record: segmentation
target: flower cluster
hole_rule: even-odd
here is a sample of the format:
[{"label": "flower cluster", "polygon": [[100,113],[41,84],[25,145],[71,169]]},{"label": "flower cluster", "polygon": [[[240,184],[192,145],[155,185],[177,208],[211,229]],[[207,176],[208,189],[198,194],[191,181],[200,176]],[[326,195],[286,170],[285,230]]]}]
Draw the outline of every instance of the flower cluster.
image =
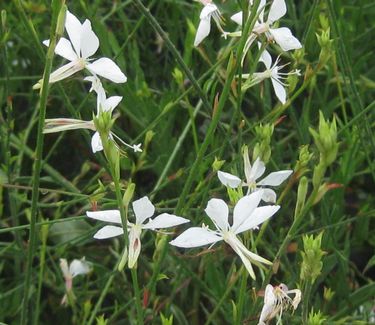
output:
[{"label": "flower cluster", "polygon": [[[106,93],[98,76],[105,78],[115,83],[125,83],[128,79],[115,62],[110,59],[105,57],[97,59],[93,61],[89,58],[96,53],[99,47],[99,39],[93,31],[90,22],[87,18],[82,25],[76,16],[68,11],[66,12],[65,27],[70,40],[62,37],[56,45],[55,53],[71,62],[64,65],[51,73],[49,82],[54,83],[65,79],[82,70],[86,69],[91,75],[83,79],[92,83],[90,91],[94,90],[97,96],[96,118],[90,121],[86,121],[69,118],[62,118],[46,119],[45,124],[44,133],[51,133],[77,129],[89,129],[95,131],[91,143],[92,151],[95,152],[103,150],[103,146],[101,137],[101,133],[107,133],[110,140],[115,142],[115,138],[122,144],[132,149],[136,152],[142,151],[139,145],[129,145],[123,141],[111,131],[105,130],[100,130],[99,123],[95,123],[95,119],[100,120],[104,115],[109,114],[107,118],[111,119],[111,115],[114,109],[118,106],[122,99],[122,96],[112,96],[107,98]],[[32,87],[35,89],[40,89],[43,80],[39,80],[39,82]],[[43,44],[49,47],[49,40],[45,40]]]},{"label": "flower cluster", "polygon": [[[251,165],[247,145],[243,148],[244,178],[218,169],[218,179],[229,191],[235,191],[237,195],[230,205],[220,198],[210,198],[204,211],[210,219],[211,226],[203,224],[188,228],[170,242],[171,245],[182,248],[194,248],[213,244],[223,241],[237,254],[251,278],[256,279],[253,265],[263,268],[272,265],[271,261],[250,250],[246,238],[241,237],[243,233],[257,230],[261,224],[267,221],[276,214],[281,207],[277,203],[277,193],[269,187],[278,187],[292,174],[292,170],[284,170],[273,172],[262,178],[266,169],[265,164],[256,153]],[[96,93],[96,112],[90,121],[68,118],[46,119],[44,133],[50,133],[76,129],[88,129],[94,132],[91,143],[93,153],[104,150],[107,157],[106,144],[111,143],[117,155],[121,144],[138,152],[142,151],[139,145],[130,145],[121,140],[111,129],[114,122],[112,114],[123,98],[119,96],[107,96],[99,76],[116,83],[123,83],[128,80],[115,62],[108,58],[90,59],[99,49],[99,39],[92,30],[90,21],[86,19],[83,24],[71,13],[67,11],[65,25],[69,39],[61,38],[55,47],[55,53],[70,61],[51,74],[50,83],[58,82],[84,69],[91,74],[83,79],[91,84],[90,92]],[[286,65],[279,65],[280,57],[273,63],[270,54],[263,45],[274,42],[284,51],[302,48],[300,43],[287,27],[275,28],[273,24],[286,14],[285,0],[273,0],[265,20],[266,0],[261,0],[257,10],[257,19],[253,28],[247,36],[244,53],[248,52],[256,39],[260,52],[260,60],[266,67],[265,71],[252,74],[242,74],[240,77],[246,80],[241,88],[245,90],[267,78],[271,79],[276,95],[281,103],[286,103],[287,94],[284,81],[288,75],[299,74],[299,70],[285,74],[279,71]],[[173,214],[162,213],[153,218],[156,209],[148,197],[145,196],[132,202],[131,222],[118,210],[86,211],[86,217],[112,224],[105,225],[94,234],[95,239],[106,239],[124,235],[127,245],[125,252],[129,269],[136,267],[141,250],[141,238],[143,230],[157,231],[181,225],[191,221]],[[301,292],[297,289],[289,291],[285,284],[274,287],[267,284],[264,304],[259,321],[260,325],[264,324],[291,306],[296,309],[301,299]],[[221,12],[211,0],[200,0],[204,7],[201,13],[194,45],[198,46],[210,33],[212,18],[224,36],[241,36],[241,32],[228,33],[223,30]],[[64,276],[66,293],[63,300],[64,304],[72,293],[72,281],[76,275],[90,272],[90,265],[83,260],[75,260],[69,265],[65,259],[61,259],[61,268]],[[110,171],[115,182],[118,204],[122,203],[119,172]],[[239,25],[243,25],[243,12],[238,12],[230,18]],[[41,79],[33,88],[38,89],[43,86]],[[49,40],[42,42],[49,47]],[[293,300],[288,294],[296,294]],[[243,196],[242,187],[247,189]],[[126,206],[130,205],[130,198]],[[106,158],[110,161],[111,155]]]},{"label": "flower cluster", "polygon": [[[276,43],[283,52],[303,48],[298,39],[294,37],[290,29],[286,27],[275,28],[274,24],[286,14],[287,10],[285,0],[274,0],[268,10],[267,19],[264,18],[267,5],[266,0],[261,0],[257,9],[256,15],[257,19],[253,28],[247,36],[242,59],[241,61],[243,65],[246,54],[250,49],[255,40],[258,39],[258,46],[261,52],[259,61],[265,65],[266,70],[262,72],[258,72],[250,75],[245,73],[239,76],[246,81],[242,87],[243,91],[261,82],[266,79],[270,79],[276,95],[281,103],[285,105],[287,94],[285,81],[289,75],[300,75],[300,70],[295,70],[287,73],[279,71],[288,64],[279,65],[280,59],[279,55],[274,63],[270,54],[261,44]],[[200,22],[197,31],[194,45],[197,46],[209,35],[211,18],[212,17],[219,28],[223,36],[239,37],[242,36],[242,31],[231,32],[227,32],[222,29],[221,24],[222,20],[220,12],[216,5],[210,0],[200,0],[204,6],[200,15]],[[229,17],[241,27],[243,24],[243,12],[241,11]],[[253,1],[250,0],[250,6],[253,6]]]}]

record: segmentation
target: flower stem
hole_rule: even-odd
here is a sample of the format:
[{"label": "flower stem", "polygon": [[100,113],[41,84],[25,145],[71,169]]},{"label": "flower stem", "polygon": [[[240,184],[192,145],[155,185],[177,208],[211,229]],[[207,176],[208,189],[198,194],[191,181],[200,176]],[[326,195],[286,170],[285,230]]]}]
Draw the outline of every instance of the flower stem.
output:
[{"label": "flower stem", "polygon": [[32,291],[31,280],[32,268],[34,257],[37,231],[36,230],[37,215],[39,194],[40,175],[42,163],[43,146],[44,138],[43,130],[44,126],[47,102],[49,87],[49,78],[51,71],[55,48],[57,41],[57,18],[61,11],[67,9],[64,5],[64,0],[59,1],[55,0],[52,5],[53,9],[53,15],[51,27],[50,43],[47,54],[46,59],[43,77],[43,82],[40,93],[39,114],[36,148],[34,155],[34,163],[32,183],[33,183],[32,194],[29,238],[29,242],[25,280],[24,283],[24,289],[21,312],[21,318],[20,325],[26,325],[28,322],[28,304]]},{"label": "flower stem", "polygon": [[303,297],[302,316],[302,320],[304,325],[307,325],[308,323],[309,304],[310,296],[312,288],[312,284],[310,280],[308,280],[305,284],[303,292]]}]

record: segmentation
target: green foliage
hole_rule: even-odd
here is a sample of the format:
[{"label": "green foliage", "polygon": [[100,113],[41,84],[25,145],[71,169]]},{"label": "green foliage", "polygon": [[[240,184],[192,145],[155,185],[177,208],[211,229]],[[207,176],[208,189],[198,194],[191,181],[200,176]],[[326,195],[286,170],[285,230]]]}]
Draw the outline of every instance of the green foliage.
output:
[{"label": "green foliage", "polygon": [[[34,161],[40,98],[32,86],[42,78],[47,50],[41,41],[49,38],[52,16],[60,28],[62,19],[53,14],[61,1],[16,1],[1,2],[0,62],[0,323],[20,324],[25,274],[30,274],[30,324],[136,324],[137,311],[131,272],[125,267],[127,258],[122,237],[101,241],[91,238],[101,225],[85,218],[85,211],[115,209],[119,206],[110,170],[114,166],[120,178],[121,199],[129,208],[129,221],[134,221],[131,201],[147,194],[156,205],[157,213],[182,214],[195,226],[209,222],[203,209],[212,196],[234,204],[245,193],[221,186],[216,176],[225,161],[225,170],[243,178],[242,147],[247,145],[254,160],[258,155],[267,163],[267,172],[293,168],[294,174],[276,190],[281,208],[268,224],[243,237],[245,245],[275,263],[261,272],[255,281],[242,279],[241,263],[230,247],[217,243],[210,249],[181,250],[168,246],[169,241],[184,230],[184,225],[167,234],[144,232],[137,272],[144,318],[151,324],[209,324],[256,323],[262,308],[265,285],[284,283],[303,292],[301,305],[293,314],[284,312],[284,324],[364,324],[369,322],[375,289],[373,280],[375,239],[374,226],[375,139],[373,128],[375,117],[373,98],[375,72],[373,22],[375,6],[367,0],[309,1],[287,1],[288,12],[280,21],[280,27],[288,26],[304,45],[301,50],[281,54],[281,64],[291,63],[282,70],[300,69],[302,76],[290,75],[287,79],[287,102],[283,106],[275,98],[270,80],[264,80],[242,93],[239,73],[262,71],[264,65],[255,63],[259,52],[256,46],[247,55],[243,68],[238,65],[240,39],[223,39],[213,23],[210,36],[196,49],[193,44],[202,5],[194,1],[171,0],[142,1],[158,25],[140,11],[135,1],[68,1],[67,6],[80,20],[89,19],[100,40],[100,47],[95,57],[112,57],[129,78],[126,84],[104,83],[109,96],[114,94],[125,97],[116,110],[115,121],[109,116],[97,124],[107,132],[109,126],[123,140],[132,144],[142,143],[142,154],[127,150],[127,157],[120,155],[111,141],[105,153],[113,166],[107,164],[104,154],[90,152],[91,130],[77,130],[45,135],[44,139],[35,233],[37,237],[31,271],[27,272],[26,262],[30,244],[29,239]],[[97,100],[82,80],[86,72],[80,73],[50,87],[46,105],[46,118],[67,117],[91,121]],[[65,284],[59,265],[59,258],[83,258],[93,263],[93,273],[73,279],[75,303],[67,307],[61,305]],[[238,27],[229,16],[249,4],[245,1],[216,1],[226,19],[224,29],[233,32]],[[281,50],[276,44],[267,44],[275,59]],[[53,60],[53,70],[66,62],[56,55]],[[67,36],[58,26],[57,35]]]}]

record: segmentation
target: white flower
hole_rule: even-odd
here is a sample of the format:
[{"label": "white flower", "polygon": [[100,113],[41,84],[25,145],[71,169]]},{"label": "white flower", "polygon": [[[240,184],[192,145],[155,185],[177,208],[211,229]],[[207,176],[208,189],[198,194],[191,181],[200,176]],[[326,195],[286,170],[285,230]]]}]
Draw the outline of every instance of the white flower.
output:
[{"label": "white flower", "polygon": [[229,244],[241,259],[250,275],[255,280],[255,274],[251,263],[261,266],[264,264],[272,265],[272,263],[258,255],[249,251],[237,236],[239,234],[245,231],[250,230],[255,228],[268,219],[278,211],[280,207],[276,205],[268,206],[258,207],[263,194],[261,190],[240,199],[234,208],[233,215],[233,222],[231,226],[229,223],[229,209],[226,203],[220,199],[211,199],[208,203],[205,211],[215,225],[216,230],[212,230],[207,227],[194,227],[190,228],[185,231],[175,239],[169,243],[175,246],[186,248],[197,247],[215,243],[222,240]]},{"label": "white flower", "polygon": [[[141,247],[140,234],[141,236],[142,229],[147,229],[154,230],[172,227],[189,222],[189,220],[172,214],[163,213],[145,223],[145,221],[153,216],[156,208],[146,196],[133,202],[132,205],[136,220],[135,223],[128,222],[129,242],[129,247],[128,264],[129,268],[134,267],[140,253]],[[106,210],[104,211],[86,212],[87,216],[94,219],[117,224],[121,224],[120,210]],[[123,234],[123,227],[108,225],[100,229],[93,237],[97,239],[102,239],[111,238]]]},{"label": "white flower", "polygon": [[77,276],[78,275],[86,274],[90,272],[91,272],[91,267],[90,263],[86,262],[84,257],[80,260],[75,259],[68,265],[68,263],[66,259],[60,259],[60,267],[62,271],[65,281],[66,293],[63,298],[61,302],[61,304],[65,304],[67,301],[67,295],[71,293],[72,291],[73,278]]},{"label": "white flower", "polygon": [[211,18],[213,18],[217,26],[221,32],[225,35],[225,33],[222,28],[221,25],[222,18],[219,10],[216,5],[212,3],[212,0],[200,0],[204,6],[200,14],[200,22],[197,31],[194,43],[194,46],[197,46],[209,35],[211,26]]},{"label": "white flower", "polygon": [[242,88],[242,91],[268,78],[270,79],[274,90],[277,97],[282,104],[286,104],[286,92],[285,87],[287,87],[284,81],[290,75],[300,75],[300,71],[296,70],[286,73],[279,71],[287,65],[279,66],[278,64],[280,61],[279,57],[272,66],[272,58],[268,51],[264,50],[261,55],[260,62],[263,62],[267,69],[262,72],[258,72],[253,74],[250,80],[248,78],[251,76],[247,74],[243,74],[241,77],[249,80],[248,82],[245,82]]},{"label": "white flower", "polygon": [[[293,36],[289,28],[285,27],[277,28],[272,28],[273,24],[286,14],[287,10],[285,0],[274,0],[271,5],[266,21],[264,21],[264,11],[266,0],[261,0],[258,9],[258,21],[256,23],[252,32],[249,36],[245,46],[244,53],[246,53],[255,39],[257,35],[265,34],[268,40],[277,42],[276,43],[280,46],[283,51],[287,51],[296,49],[300,49],[302,46],[298,39]],[[242,26],[242,12],[238,12],[230,18],[238,24]]]},{"label": "white flower", "polygon": [[[86,19],[83,24],[71,13],[67,10],[66,15],[65,27],[70,40],[62,37],[57,44],[55,49],[55,53],[70,61],[70,62],[51,73],[49,82],[52,83],[59,81],[68,77],[85,68],[95,75],[99,75],[116,83],[124,83],[127,79],[120,69],[111,59],[104,57],[91,62],[90,57],[95,54],[99,47],[99,39],[92,30],[90,21]],[[42,80],[33,86],[34,89],[40,89]],[[45,40],[43,44],[49,47],[49,40]]]},{"label": "white flower", "polygon": [[218,171],[218,177],[222,184],[229,187],[233,188],[237,188],[242,183],[242,186],[247,186],[248,190],[247,194],[257,191],[262,190],[262,199],[266,202],[276,203],[276,193],[271,189],[262,187],[267,186],[278,186],[288,178],[292,174],[293,170],[284,170],[270,173],[270,174],[261,180],[257,180],[265,173],[265,165],[258,156],[254,163],[251,167],[247,146],[245,146],[243,154],[244,164],[244,171],[246,179],[247,180],[243,181],[238,177],[229,173]]},{"label": "white flower", "polygon": [[[264,299],[264,303],[259,320],[258,325],[265,325],[272,319],[276,316],[281,318],[283,310],[287,309],[291,306],[295,310],[296,310],[301,300],[301,292],[299,289],[289,290],[285,284],[281,284],[278,286],[273,287],[272,285],[268,284],[266,287]],[[289,294],[293,294],[295,295],[293,299],[289,297]]]},{"label": "white flower", "polygon": [[[89,121],[85,121],[76,119],[62,118],[56,118],[54,119],[46,119],[43,133],[52,133],[76,129],[89,129],[95,131],[94,135],[92,136],[91,143],[93,153],[103,150],[103,147],[100,135],[96,128],[93,120]],[[99,79],[95,76],[91,76],[83,79],[92,83],[90,91],[94,90],[97,95],[97,109],[96,117],[99,118],[101,113],[106,112],[112,113],[121,101],[123,97],[119,96],[112,96],[107,99],[105,91]],[[125,142],[114,133],[110,131],[109,138],[116,143],[116,146],[119,147],[114,138],[115,138],[122,144],[134,150],[134,152],[142,152],[141,144],[131,145]]]}]

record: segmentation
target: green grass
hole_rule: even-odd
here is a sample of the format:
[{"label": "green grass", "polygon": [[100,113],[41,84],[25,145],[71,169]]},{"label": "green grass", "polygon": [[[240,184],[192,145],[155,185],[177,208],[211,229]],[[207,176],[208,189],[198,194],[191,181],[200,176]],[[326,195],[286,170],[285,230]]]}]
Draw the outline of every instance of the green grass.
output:
[{"label": "green grass", "polygon": [[[56,13],[48,1],[13,1],[1,3],[2,17],[0,48],[0,321],[6,324],[23,324],[101,324],[96,318],[102,315],[110,324],[137,324],[137,306],[141,306],[145,324],[169,324],[160,316],[173,317],[173,324],[257,324],[263,301],[262,292],[267,284],[285,283],[291,288],[301,288],[305,296],[295,313],[283,311],[283,324],[320,324],[306,321],[307,313],[320,311],[326,320],[321,324],[369,324],[375,295],[374,274],[374,189],[375,173],[374,100],[374,25],[375,5],[366,0],[312,1],[287,1],[288,13],[280,20],[280,26],[288,26],[304,45],[303,50],[282,53],[282,62],[292,62],[284,70],[300,68],[302,75],[291,88],[286,105],[279,104],[268,79],[242,93],[236,76],[241,73],[240,58],[245,39],[223,39],[213,23],[210,35],[198,49],[193,46],[201,5],[192,1],[173,0],[155,1],[70,1],[67,8],[81,20],[89,19],[101,43],[95,57],[106,56],[116,61],[129,80],[125,84],[103,83],[109,95],[117,95],[125,97],[116,110],[119,115],[112,130],[128,143],[143,143],[143,154],[129,153],[121,159],[121,179],[119,185],[112,182],[113,170],[102,153],[92,154],[90,146],[92,131],[80,130],[44,135],[44,145],[37,150],[38,127],[45,119],[40,113],[46,99],[46,118],[68,117],[90,120],[96,107],[96,97],[82,80],[85,72],[55,84],[41,97],[32,88],[48,67],[47,50],[40,42],[50,37]],[[216,160],[225,160],[222,170],[243,176],[241,148],[246,144],[251,152],[262,140],[254,129],[261,123],[275,124],[270,146],[272,152],[266,172],[296,168],[301,146],[308,145],[312,156],[305,169],[277,189],[281,210],[258,231],[243,236],[247,246],[278,265],[277,270],[255,268],[256,282],[248,276],[237,255],[224,243],[215,244],[213,248],[177,249],[167,243],[188,226],[180,226],[169,236],[144,231],[142,238],[142,250],[136,271],[116,270],[124,248],[124,238],[99,241],[91,238],[101,225],[86,219],[85,212],[97,205],[101,210],[116,208],[130,181],[136,184],[134,199],[149,195],[159,212],[175,213],[191,220],[192,225],[211,224],[204,211],[209,198],[215,197],[230,201],[227,192],[220,183],[212,166]],[[342,185],[329,191],[316,203],[317,188],[313,188],[312,181],[320,153],[308,128],[318,130],[320,110],[328,122],[336,118],[339,147],[337,157],[328,167],[321,182]],[[304,235],[316,235],[323,233],[321,248],[325,253],[320,274],[310,286],[300,277]],[[75,302],[66,307],[59,305],[66,289],[59,265],[59,258],[78,259],[84,256],[94,266],[91,274],[74,278]],[[225,30],[234,30],[237,26],[228,18],[248,1],[216,1],[226,19]],[[309,182],[306,203],[294,218],[298,191],[302,173]],[[258,52],[254,46],[242,71],[262,71],[262,64],[253,64]],[[331,42],[323,54],[316,36],[329,28]],[[42,154],[40,180],[34,158]],[[134,282],[139,282],[141,299],[135,299]],[[52,70],[60,66],[64,60],[55,55]],[[270,46],[273,58],[279,53],[277,46]],[[35,235],[35,246],[30,240]]]}]

